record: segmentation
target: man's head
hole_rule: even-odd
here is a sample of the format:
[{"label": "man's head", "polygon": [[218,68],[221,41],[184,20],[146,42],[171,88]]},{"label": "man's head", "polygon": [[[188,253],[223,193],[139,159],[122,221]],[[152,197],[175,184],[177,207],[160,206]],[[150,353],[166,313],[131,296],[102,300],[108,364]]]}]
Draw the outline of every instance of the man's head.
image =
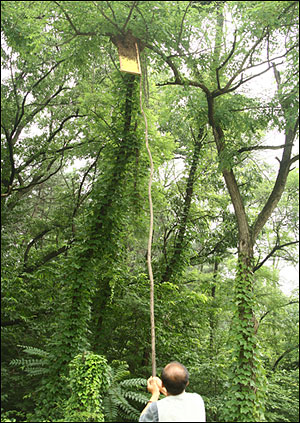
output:
[{"label": "man's head", "polygon": [[188,384],[189,374],[185,366],[177,362],[170,362],[163,370],[161,376],[162,382],[169,394],[173,395],[177,395],[183,392]]}]

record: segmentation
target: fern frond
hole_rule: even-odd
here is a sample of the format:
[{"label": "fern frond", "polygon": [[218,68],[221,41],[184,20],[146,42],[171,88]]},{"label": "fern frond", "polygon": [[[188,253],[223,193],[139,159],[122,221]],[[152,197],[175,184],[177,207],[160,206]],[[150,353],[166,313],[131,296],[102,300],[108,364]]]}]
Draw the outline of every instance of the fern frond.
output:
[{"label": "fern frond", "polygon": [[33,356],[37,356],[40,358],[36,358],[23,359],[25,358],[17,359],[12,359],[9,364],[12,366],[16,366],[19,367],[27,373],[28,375],[33,376],[40,375],[44,375],[49,372],[48,365],[46,358],[49,354],[44,351],[34,347],[23,346],[19,345],[19,347],[22,347],[24,352]]},{"label": "fern frond", "polygon": [[126,413],[128,417],[134,419],[138,418],[140,413],[124,398],[125,397],[120,395],[116,398],[118,399],[118,404],[121,409],[122,410]]},{"label": "fern frond", "polygon": [[127,379],[121,382],[120,383],[121,386],[127,388],[145,388],[147,385],[147,380],[143,378],[133,378],[131,379]]},{"label": "fern frond", "polygon": [[124,391],[124,397],[135,401],[140,403],[143,404],[147,403],[149,401],[149,397],[147,394],[143,394],[139,392],[126,391],[125,393]]},{"label": "fern frond", "polygon": [[39,360],[34,360],[16,359],[12,359],[9,364],[12,366],[20,367],[22,369],[30,376],[43,375],[49,372],[49,371],[48,367],[44,367],[46,363],[42,362]]},{"label": "fern frond", "polygon": [[12,359],[9,363],[9,365],[13,366],[24,367],[26,364],[24,359]]},{"label": "fern frond", "polygon": [[131,374],[130,373],[128,369],[128,365],[126,362],[122,361],[114,360],[112,363],[112,373],[113,381],[114,383],[118,382],[126,377],[127,377]]},{"label": "fern frond", "polygon": [[49,370],[45,368],[39,368],[35,369],[25,369],[25,371],[26,371],[28,375],[33,376],[40,375],[44,375],[50,372],[49,371]]},{"label": "fern frond", "polygon": [[119,412],[119,417],[120,417],[119,421],[123,421],[138,422],[139,418],[139,414],[138,416],[130,415],[129,417],[128,413],[127,413],[120,409]]},{"label": "fern frond", "polygon": [[36,347],[27,346],[21,345],[16,345],[21,348],[22,348],[24,353],[31,355],[35,355],[41,357],[48,357],[49,355],[49,353],[43,350]]},{"label": "fern frond", "polygon": [[107,422],[121,421],[117,419],[123,418],[126,421],[138,421],[140,412],[129,402],[145,404],[148,400],[148,396],[139,391],[146,389],[147,384],[147,380],[143,378],[137,378],[127,379],[130,374],[128,369],[129,365],[125,362],[116,360],[111,363],[110,370],[110,374],[111,382],[110,387],[103,400],[103,406],[105,417]]},{"label": "fern frond", "polygon": [[108,394],[103,400],[102,404],[103,406],[105,417],[105,421],[109,422],[113,422],[117,421],[118,411],[118,405],[117,405],[115,400],[113,394]]},{"label": "fern frond", "polygon": [[15,366],[21,366],[32,367],[36,367],[41,366],[41,367],[46,365],[46,362],[41,360],[42,359],[13,359],[10,361],[10,365]]}]

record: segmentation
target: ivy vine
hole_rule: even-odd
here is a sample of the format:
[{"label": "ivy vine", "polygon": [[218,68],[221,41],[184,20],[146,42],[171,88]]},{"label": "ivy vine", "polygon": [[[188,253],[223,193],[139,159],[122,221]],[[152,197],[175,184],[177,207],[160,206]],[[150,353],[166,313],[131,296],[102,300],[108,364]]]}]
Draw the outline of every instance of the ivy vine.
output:
[{"label": "ivy vine", "polygon": [[108,388],[110,383],[109,372],[109,367],[105,357],[87,351],[82,354],[78,354],[69,364],[70,371],[69,376],[69,386],[71,390],[71,395],[66,404],[65,411],[65,421],[72,422],[80,422],[84,421],[95,422],[104,422],[104,416],[102,403],[104,395]]},{"label": "ivy vine", "polygon": [[226,421],[241,422],[261,422],[265,421],[264,414],[265,410],[264,405],[264,400],[266,388],[265,375],[262,362],[260,358],[260,349],[255,331],[255,319],[254,312],[256,305],[256,300],[253,291],[253,276],[251,264],[245,264],[244,260],[240,258],[238,263],[234,296],[235,300],[234,307],[234,315],[232,325],[231,341],[232,359],[233,364],[229,378],[232,382],[231,383],[224,413]]}]

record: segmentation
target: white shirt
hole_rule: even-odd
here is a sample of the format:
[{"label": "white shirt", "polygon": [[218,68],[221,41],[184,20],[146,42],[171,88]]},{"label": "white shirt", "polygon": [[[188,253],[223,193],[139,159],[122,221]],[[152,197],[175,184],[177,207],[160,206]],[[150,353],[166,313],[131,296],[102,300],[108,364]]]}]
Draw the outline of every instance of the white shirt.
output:
[{"label": "white shirt", "polygon": [[152,403],[141,417],[139,421],[142,422],[151,422],[155,421],[162,422],[206,422],[205,413],[205,408],[203,400],[201,396],[195,393],[188,393],[184,392],[178,395],[170,395],[156,402]]}]

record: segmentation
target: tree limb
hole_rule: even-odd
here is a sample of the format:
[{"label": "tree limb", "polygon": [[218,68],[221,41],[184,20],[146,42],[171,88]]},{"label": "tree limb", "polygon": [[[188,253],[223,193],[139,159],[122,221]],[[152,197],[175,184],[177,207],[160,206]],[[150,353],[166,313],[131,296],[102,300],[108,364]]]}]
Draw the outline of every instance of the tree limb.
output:
[{"label": "tree limb", "polygon": [[[93,36],[98,34],[95,32],[80,32],[76,27],[72,20],[68,14],[64,9],[60,3],[56,1],[53,2],[62,10],[62,11],[66,18],[73,30],[75,34],[75,36]],[[71,41],[74,37],[73,37],[67,41]]]},{"label": "tree limb", "polygon": [[32,240],[27,246],[24,255],[24,264],[26,265],[28,258],[29,252],[33,245],[39,240],[46,234],[52,230],[51,228],[47,228],[40,233],[34,238]]},{"label": "tree limb", "polygon": [[[238,150],[237,152],[239,153],[248,152],[246,151],[261,150],[275,150],[284,148],[287,145],[285,144],[278,146],[263,146],[258,145],[254,146],[244,147]],[[293,144],[289,144],[292,146],[293,146]]]},{"label": "tree limb", "polygon": [[219,90],[221,90],[220,82],[219,77],[219,71],[225,66],[232,56],[235,50],[236,44],[237,34],[236,30],[234,34],[234,39],[233,43],[232,48],[229,54],[223,63],[217,68],[216,69],[216,74],[218,86]]},{"label": "tree limb", "polygon": [[256,271],[263,266],[266,261],[273,256],[276,251],[281,250],[286,247],[292,245],[298,244],[299,242],[299,240],[295,241],[294,241],[280,245],[276,245],[271,251],[260,263],[255,266],[254,265],[253,272],[255,272]]},{"label": "tree limb", "polygon": [[38,262],[31,266],[24,266],[23,270],[21,274],[21,275],[24,273],[32,273],[40,267],[67,251],[71,246],[71,243],[67,245],[62,247],[57,250],[54,250],[47,254],[41,259]]},{"label": "tree limb", "polygon": [[193,2],[191,0],[188,4],[184,13],[183,16],[181,23],[180,30],[178,37],[177,44],[177,49],[178,51],[179,47],[181,41],[183,29],[183,26],[186,15],[188,11],[188,10]]},{"label": "tree limb", "polygon": [[299,304],[299,299],[298,301],[294,300],[296,301],[291,301],[286,304],[281,305],[276,307],[276,309],[274,310],[269,310],[262,315],[259,320],[259,325],[265,317],[269,314],[275,311],[277,311],[278,308],[282,308],[287,306],[290,305],[295,304]]},{"label": "tree limb", "polygon": [[281,355],[279,357],[275,362],[272,368],[273,371],[277,369],[276,368],[279,363],[286,355],[295,350],[299,348],[299,344],[296,345],[289,348]]},{"label": "tree limb", "polygon": [[133,1],[132,5],[127,18],[122,28],[122,32],[125,33],[126,26],[127,26],[129,22],[134,9],[134,8],[138,5],[139,1]]},{"label": "tree limb", "polygon": [[294,156],[294,157],[290,159],[290,165],[296,161],[300,160],[299,159],[299,155],[298,155]]},{"label": "tree limb", "polygon": [[[23,117],[25,113],[25,108],[26,100],[28,96],[32,91],[35,88],[55,69],[66,59],[63,59],[58,62],[50,68],[50,70],[40,77],[29,89],[23,98],[22,104],[21,107],[21,114],[17,113],[14,126],[9,136],[12,140],[13,144],[15,143],[21,131],[24,127],[25,125],[21,126],[18,131],[17,129],[20,124]],[[58,91],[55,95],[51,96],[49,101],[44,105],[44,107],[48,104],[50,100],[56,96],[61,90]],[[34,116],[37,113],[34,113],[33,118]],[[40,107],[39,111],[42,110]],[[16,135],[17,132],[17,137]]]},{"label": "tree limb", "polygon": [[244,66],[247,60],[254,52],[260,43],[262,42],[266,35],[266,33],[264,30],[261,36],[254,44],[245,56],[241,63],[240,67],[238,69],[230,79],[227,83],[223,89],[217,91],[219,92],[218,95],[220,95],[228,91],[233,82],[243,71]]},{"label": "tree limb", "polygon": [[[105,14],[102,8],[99,4],[94,1],[92,3],[96,6],[104,18],[116,28],[118,32],[124,35],[123,31],[119,27],[116,23]],[[110,5],[109,6],[111,9]]]},{"label": "tree limb", "polygon": [[252,227],[252,239],[254,243],[261,230],[269,218],[276,207],[281,197],[285,187],[287,178],[290,170],[291,163],[295,158],[291,159],[291,155],[293,142],[296,136],[299,124],[299,118],[297,118],[294,128],[290,128],[287,130],[284,150],[282,155],[282,159],[280,163],[280,167],[278,173],[273,189],[265,205],[257,217],[257,218]]},{"label": "tree limb", "polygon": [[[34,176],[32,180],[27,186],[16,188],[12,188],[12,191],[27,191],[34,187],[34,186],[39,185],[47,181],[48,180],[57,173],[62,168],[64,152],[63,152],[60,163],[57,169],[56,170],[45,177],[44,176],[46,175],[40,175]],[[48,167],[47,170],[50,170],[50,168],[57,158],[54,158]],[[40,179],[44,177],[45,178],[41,180]]]},{"label": "tree limb", "polygon": [[92,163],[84,174],[80,184],[77,196],[77,201],[73,211],[72,219],[74,219],[82,201],[80,201],[82,188],[83,188],[83,185],[87,176],[93,167],[95,167],[100,156],[101,151],[105,148],[104,147],[103,145],[99,150],[97,154],[96,158],[93,163]]}]

